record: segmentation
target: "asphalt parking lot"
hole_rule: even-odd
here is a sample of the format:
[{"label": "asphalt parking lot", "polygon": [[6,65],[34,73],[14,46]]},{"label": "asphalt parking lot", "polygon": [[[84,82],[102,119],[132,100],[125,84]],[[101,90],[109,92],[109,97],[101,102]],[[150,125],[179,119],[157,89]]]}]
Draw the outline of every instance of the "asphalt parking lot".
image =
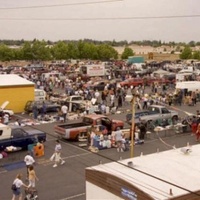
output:
[{"label": "asphalt parking lot", "polygon": [[[38,176],[39,180],[36,184],[39,194],[39,198],[43,200],[66,200],[70,199],[79,200],[85,200],[85,168],[91,166],[98,165],[99,163],[103,163],[125,159],[130,157],[130,150],[122,153],[118,153],[115,148],[102,150],[97,153],[90,152],[87,147],[79,147],[77,142],[69,141],[61,141],[63,152],[62,156],[66,162],[64,165],[53,168],[53,163],[49,159],[53,153],[56,139],[53,130],[55,123],[50,123],[34,126],[37,128],[44,131],[48,134],[46,143],[45,144],[45,155],[40,158],[36,158],[36,162],[35,169]],[[188,143],[191,145],[196,145],[195,138],[189,133],[185,133],[162,138],[162,141],[158,139],[146,139],[144,145],[134,145],[134,156],[138,156],[167,150],[175,146],[176,148],[184,146]],[[2,182],[0,185],[0,195],[0,199],[11,199],[12,194],[11,187],[12,182],[18,172],[22,172],[25,180],[26,168],[17,166],[16,163],[22,163],[24,157],[27,152],[21,151],[23,152],[17,152],[11,155],[4,161],[1,160],[0,175]],[[184,106],[175,108],[182,117],[184,115],[184,111],[195,113],[199,103],[194,107]],[[110,115],[110,118],[123,119],[126,113],[124,110],[121,114],[115,115]],[[11,168],[4,166],[5,162],[10,164]]]}]

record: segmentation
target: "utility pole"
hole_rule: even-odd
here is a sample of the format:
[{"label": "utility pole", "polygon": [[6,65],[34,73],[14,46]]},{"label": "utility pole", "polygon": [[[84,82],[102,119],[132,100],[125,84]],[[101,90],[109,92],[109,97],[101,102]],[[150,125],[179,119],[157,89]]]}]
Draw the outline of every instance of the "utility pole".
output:
[{"label": "utility pole", "polygon": [[130,133],[131,137],[131,151],[130,154],[131,152],[130,157],[133,158],[134,156],[134,135],[135,121],[135,100],[136,96],[134,92],[132,92],[133,97],[131,101],[132,105],[132,120],[131,131],[131,135]]}]

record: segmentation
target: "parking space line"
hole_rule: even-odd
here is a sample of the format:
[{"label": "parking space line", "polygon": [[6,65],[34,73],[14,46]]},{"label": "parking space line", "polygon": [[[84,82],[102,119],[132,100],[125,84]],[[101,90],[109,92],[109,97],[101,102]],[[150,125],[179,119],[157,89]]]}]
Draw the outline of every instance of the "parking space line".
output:
[{"label": "parking space line", "polygon": [[6,173],[8,171],[6,170],[2,170],[4,171],[0,171],[0,174]]},{"label": "parking space line", "polygon": [[[64,157],[61,158],[65,160],[68,159],[73,158],[86,155],[93,154],[91,152],[87,152],[87,153],[78,154],[70,156]],[[49,160],[50,159],[46,159],[42,161],[38,164],[44,164],[42,165],[46,166],[50,165],[54,162]]]},{"label": "parking space line", "polygon": [[68,200],[72,199],[85,195],[85,193],[80,193],[82,194],[79,194],[72,196],[62,199],[58,199],[61,200]]}]

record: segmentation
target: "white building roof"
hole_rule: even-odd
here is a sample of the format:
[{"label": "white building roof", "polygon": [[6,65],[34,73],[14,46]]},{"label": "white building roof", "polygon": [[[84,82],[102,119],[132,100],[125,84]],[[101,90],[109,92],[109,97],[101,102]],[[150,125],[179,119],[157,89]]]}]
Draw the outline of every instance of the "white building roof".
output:
[{"label": "white building roof", "polygon": [[[188,154],[184,154],[180,149],[175,149],[163,152],[152,154],[142,156],[129,159],[122,160],[122,161],[103,164],[97,166],[91,167],[91,170],[95,170],[102,171],[107,173],[112,174],[132,184],[151,196],[153,198],[157,200],[164,200],[183,195],[188,194],[188,191],[184,190],[185,189],[195,192],[200,190],[200,180],[199,176],[200,172],[200,145],[196,145],[191,148],[192,152]],[[133,161],[133,168],[126,167],[128,162]],[[168,183],[169,182],[178,186],[182,188],[176,187]],[[173,196],[170,195],[170,189],[172,190]],[[167,182],[161,181],[163,180],[167,181]],[[122,163],[122,165],[118,163]]]},{"label": "white building roof", "polygon": [[34,83],[26,79],[14,74],[3,74],[1,75],[0,76],[0,87],[11,86],[26,85],[34,85]]}]

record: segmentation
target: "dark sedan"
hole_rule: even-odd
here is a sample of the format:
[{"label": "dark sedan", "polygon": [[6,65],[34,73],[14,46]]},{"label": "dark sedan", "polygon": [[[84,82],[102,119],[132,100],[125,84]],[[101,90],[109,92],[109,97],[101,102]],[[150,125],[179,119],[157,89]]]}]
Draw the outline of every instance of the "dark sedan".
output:
[{"label": "dark sedan", "polygon": [[[36,106],[39,113],[43,112],[42,111],[43,106],[43,101],[28,101],[25,106],[25,109],[24,109],[26,113],[31,113],[33,110],[33,108],[34,102]],[[46,101],[44,102],[45,104],[46,112],[57,112],[60,108],[61,110],[61,105],[59,105],[59,104],[48,101]]]}]

